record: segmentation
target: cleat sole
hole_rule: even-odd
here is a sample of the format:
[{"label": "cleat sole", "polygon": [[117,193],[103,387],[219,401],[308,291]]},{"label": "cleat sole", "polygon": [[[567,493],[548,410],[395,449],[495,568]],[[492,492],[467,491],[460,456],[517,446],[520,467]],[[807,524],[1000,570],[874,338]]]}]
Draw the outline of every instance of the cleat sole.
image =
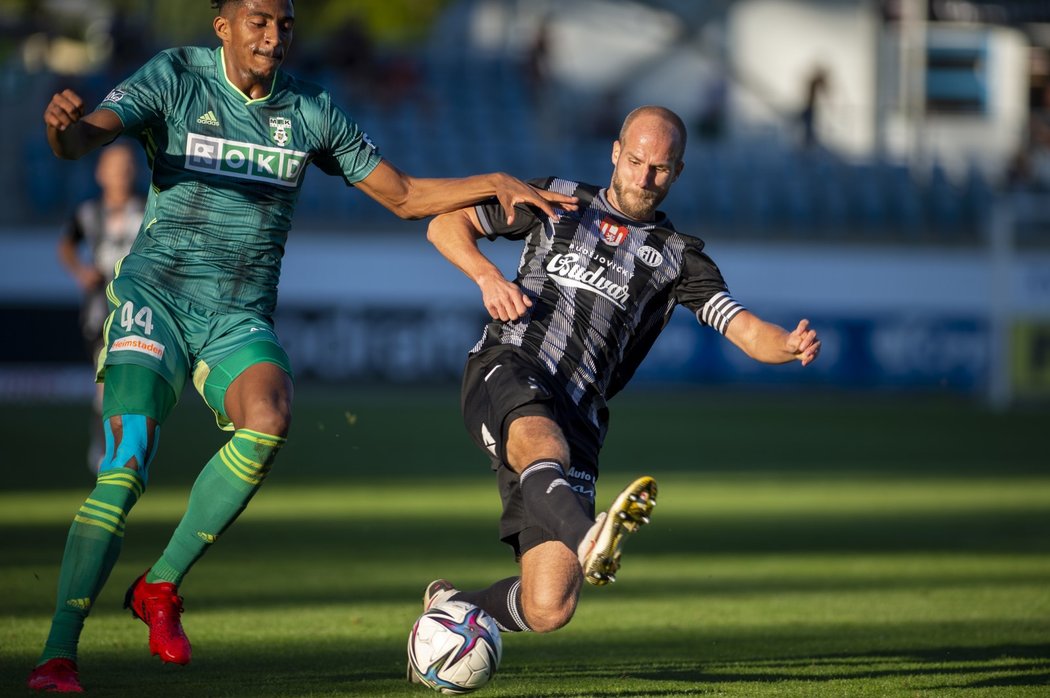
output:
[{"label": "cleat sole", "polygon": [[614,501],[598,531],[596,541],[590,551],[581,557],[586,579],[591,585],[600,586],[615,582],[615,573],[619,569],[624,535],[635,532],[640,526],[650,523],[650,515],[655,504],[657,488],[655,480],[648,476],[639,478],[629,485]]}]

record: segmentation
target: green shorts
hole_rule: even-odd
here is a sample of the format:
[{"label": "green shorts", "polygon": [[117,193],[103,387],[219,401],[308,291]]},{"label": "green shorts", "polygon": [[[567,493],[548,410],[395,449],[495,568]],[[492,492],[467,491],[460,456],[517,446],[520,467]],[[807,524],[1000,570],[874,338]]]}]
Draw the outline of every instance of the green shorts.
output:
[{"label": "green shorts", "polygon": [[104,346],[98,360],[97,380],[103,381],[107,365],[130,364],[145,367],[159,375],[170,385],[177,399],[190,375],[196,389],[215,413],[218,426],[229,431],[234,428],[226,416],[223,402],[228,385],[247,368],[257,363],[275,363],[291,376],[290,362],[275,333],[272,321],[268,316],[248,311],[220,312],[203,309],[188,300],[160,290],[147,287],[137,279],[117,276],[107,289],[110,313],[103,329]]}]

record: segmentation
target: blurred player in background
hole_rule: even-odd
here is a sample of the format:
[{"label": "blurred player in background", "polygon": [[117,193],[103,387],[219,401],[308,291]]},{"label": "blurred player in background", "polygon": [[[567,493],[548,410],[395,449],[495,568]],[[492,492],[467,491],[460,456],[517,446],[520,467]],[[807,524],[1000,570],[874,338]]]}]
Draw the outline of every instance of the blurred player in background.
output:
[{"label": "blurred player in background", "polygon": [[293,387],[289,362],[272,325],[282,255],[306,166],[312,163],[324,173],[342,178],[402,218],[418,218],[453,210],[495,196],[512,219],[518,204],[529,204],[553,216],[552,202],[572,208],[573,198],[536,189],[504,174],[492,174],[452,180],[413,178],[384,160],[362,130],[337,107],[323,88],[298,80],[279,70],[292,40],[294,13],[292,0],[213,0],[218,49],[180,48],[163,51],[109,93],[96,110],[84,116],[82,99],[69,89],[53,97],[44,113],[48,141],[58,158],[77,159],[124,133],[140,139],[153,170],[144,228],[107,289],[110,305],[98,378],[104,381],[103,415],[107,446],[95,487],[75,517],[68,536],[59,577],[57,607],[40,661],[28,679],[30,689],[78,693],[77,644],[86,618],[119,555],[127,514],[145,489],[162,426],[189,378],[224,428],[234,432],[230,441],[205,465],[191,491],[187,509],[161,557],[127,591],[125,605],[149,627],[149,649],[167,663],[188,664],[192,649],[181,625],[182,599],[176,592],[187,571],[241,513],[263,481],[288,434]]},{"label": "blurred player in background", "polygon": [[[491,456],[503,504],[500,535],[514,550],[521,572],[480,591],[459,591],[447,580],[434,580],[423,595],[425,608],[452,598],[470,602],[491,613],[504,630],[550,632],[567,624],[575,611],[583,580],[599,586],[614,580],[625,535],[647,522],[658,491],[652,477],[640,477],[621,492],[607,511],[594,516],[599,453],[608,425],[607,401],[625,386],[678,305],[682,305],[753,358],[764,363],[813,362],[821,347],[815,331],[802,319],[791,332],[761,319],[736,302],[700,239],[678,232],[658,208],[682,170],[687,131],[678,115],[662,107],[646,106],[629,113],[612,148],[612,183],[606,188],[553,177],[538,183],[545,190],[577,196],[580,206],[557,217],[523,205],[512,222],[505,221],[496,202],[487,202],[434,218],[427,233],[440,252],[479,286],[485,306],[493,319],[466,361],[462,398],[464,421],[476,444]],[[510,282],[477,248],[480,237],[525,240],[516,280]]]},{"label": "blurred player in background", "polygon": [[[144,213],[144,200],[134,192],[136,172],[135,156],[130,145],[120,141],[101,150],[94,177],[101,191],[99,197],[87,200],[78,206],[59,239],[56,252],[59,260],[82,291],[83,299],[80,316],[80,325],[89,355],[95,363],[102,348],[102,328],[109,311],[105,288],[113,279],[115,266],[129,251],[141,225]],[[88,467],[96,474],[105,450],[101,416],[102,412],[102,384],[98,384],[93,404],[94,415],[87,455]]]}]

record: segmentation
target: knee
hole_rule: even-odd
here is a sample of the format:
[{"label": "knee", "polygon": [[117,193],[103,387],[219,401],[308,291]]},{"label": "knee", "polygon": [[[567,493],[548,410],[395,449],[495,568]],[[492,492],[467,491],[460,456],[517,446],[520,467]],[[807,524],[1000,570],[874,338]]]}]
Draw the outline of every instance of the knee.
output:
[{"label": "knee", "polygon": [[105,453],[99,465],[99,475],[117,470],[137,472],[136,476],[144,486],[148,479],[148,468],[156,453],[159,441],[160,427],[156,421],[142,415],[129,414],[112,417],[104,422],[104,432],[106,443]]},{"label": "knee", "polygon": [[290,376],[277,365],[263,362],[255,364],[242,372],[228,387],[223,398],[223,406],[227,417],[237,429],[247,429],[285,439],[290,429],[293,388]]},{"label": "knee", "polygon": [[567,442],[559,426],[546,417],[529,416],[516,418],[508,429],[507,454],[508,464],[519,474],[529,464],[541,459],[548,459],[568,464],[570,452]]},{"label": "knee", "polygon": [[291,422],[291,415],[290,406],[283,404],[267,404],[250,411],[243,426],[254,431],[277,437],[286,438],[290,430]]},{"label": "knee", "polygon": [[574,598],[555,593],[548,593],[540,592],[524,600],[525,619],[530,628],[537,633],[545,633],[557,630],[568,624],[574,615],[576,604]]},{"label": "knee", "polygon": [[292,426],[292,406],[290,400],[260,400],[246,406],[240,423],[234,421],[235,427],[249,429],[275,437],[286,438]]}]

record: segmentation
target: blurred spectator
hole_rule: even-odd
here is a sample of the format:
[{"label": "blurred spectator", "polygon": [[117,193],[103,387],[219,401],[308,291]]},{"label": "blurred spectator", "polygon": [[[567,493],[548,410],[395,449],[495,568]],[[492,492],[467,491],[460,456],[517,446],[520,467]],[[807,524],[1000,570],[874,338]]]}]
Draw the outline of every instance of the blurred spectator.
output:
[{"label": "blurred spectator", "polygon": [[804,150],[812,150],[818,148],[820,144],[817,134],[817,122],[820,105],[828,89],[828,74],[824,67],[818,66],[810,74],[805,83],[804,105],[799,115],[799,123],[801,130],[801,144]]},{"label": "blurred spectator", "polygon": [[397,109],[407,105],[413,107],[423,107],[423,72],[417,60],[412,56],[402,52],[393,52],[376,64],[372,77],[375,83],[374,96],[383,109]]},{"label": "blurred spectator", "polygon": [[593,107],[589,125],[589,136],[597,140],[612,142],[618,139],[621,125],[622,110],[620,106],[621,96],[621,90],[615,86],[604,91]]},{"label": "blurred spectator", "polygon": [[375,49],[374,42],[365,24],[355,17],[351,17],[329,35],[320,52],[307,61],[306,69],[309,74],[316,75],[324,70],[331,70],[348,94],[354,96],[360,93],[365,93],[370,89],[375,70]]},{"label": "blurred spectator", "polygon": [[538,133],[542,142],[549,144],[556,143],[571,135],[564,131],[561,115],[558,105],[558,95],[551,87],[551,29],[552,21],[549,16],[545,16],[538,23],[536,31],[524,57],[523,72],[532,102],[536,111],[535,116]]},{"label": "blurred spectator", "polygon": [[[134,191],[136,173],[135,156],[129,144],[119,142],[102,149],[95,171],[95,178],[101,194],[78,205],[60,237],[57,247],[57,257],[84,294],[79,323],[89,356],[95,362],[102,347],[102,329],[108,313],[106,287],[113,280],[115,264],[128,253],[139,230],[144,214],[144,202]],[[102,402],[102,385],[98,383],[93,408],[92,431],[87,456],[89,468],[95,473],[104,451],[101,414]]]},{"label": "blurred spectator", "polygon": [[525,76],[532,95],[535,101],[543,101],[550,75],[550,21],[549,17],[544,17],[539,23],[532,41],[528,48],[525,58]]},{"label": "blurred spectator", "polygon": [[1035,92],[1029,116],[1028,132],[1026,138],[1013,158],[1010,164],[1007,177],[1007,185],[1012,189],[1039,191],[1050,191],[1050,81],[1040,86]]},{"label": "blurred spectator", "polygon": [[[379,50],[366,24],[357,17],[350,17],[332,33],[316,52],[301,63],[302,67],[310,79],[325,81],[334,80],[342,90],[343,98],[351,102],[374,101],[383,109],[397,109],[409,101],[414,106],[421,101],[423,74],[418,62],[409,54],[395,50],[386,53]],[[331,78],[324,73],[332,73]]]},{"label": "blurred spectator", "polygon": [[114,12],[109,29],[112,50],[107,68],[105,84],[114,84],[131,74],[135,69],[156,52],[156,48],[151,40],[149,27],[140,16],[133,16],[128,10],[118,7]]},{"label": "blurred spectator", "polygon": [[700,138],[706,141],[712,141],[721,139],[725,132],[729,86],[728,81],[724,73],[720,72],[709,77],[702,86],[700,104],[696,118],[696,131]]}]

